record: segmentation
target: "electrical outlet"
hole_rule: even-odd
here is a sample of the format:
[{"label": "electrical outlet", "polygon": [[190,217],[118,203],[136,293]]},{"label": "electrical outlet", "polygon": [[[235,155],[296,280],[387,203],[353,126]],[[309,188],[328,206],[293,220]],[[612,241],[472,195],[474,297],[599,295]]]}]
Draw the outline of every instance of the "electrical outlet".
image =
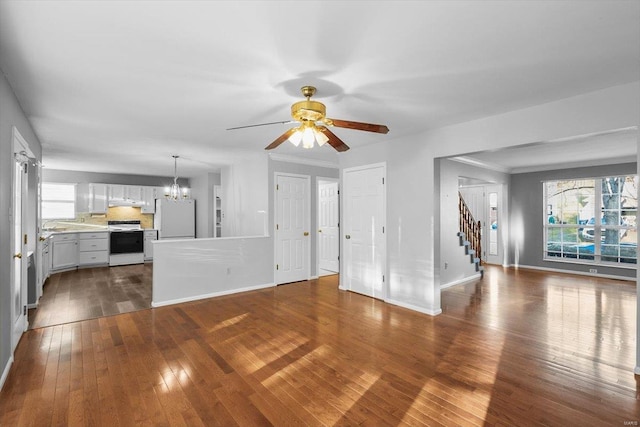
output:
[{"label": "electrical outlet", "polygon": [[591,268],[593,269],[589,269],[589,272],[593,274],[597,274],[597,269]]},{"label": "electrical outlet", "polygon": [[444,265],[444,266],[445,271],[448,267],[448,263],[445,262]]}]

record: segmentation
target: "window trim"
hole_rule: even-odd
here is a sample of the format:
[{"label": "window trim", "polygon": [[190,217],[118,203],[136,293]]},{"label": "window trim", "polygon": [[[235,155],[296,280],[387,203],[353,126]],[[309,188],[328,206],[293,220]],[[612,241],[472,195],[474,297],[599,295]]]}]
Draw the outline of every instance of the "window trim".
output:
[{"label": "window trim", "polygon": [[[635,210],[636,214],[636,226],[625,225],[621,224],[611,225],[603,225],[601,215],[597,215],[598,212],[604,212],[602,197],[602,180],[606,178],[619,177],[633,177],[638,181],[638,175],[634,174],[623,174],[619,175],[608,175],[597,177],[583,177],[556,179],[550,179],[542,181],[543,191],[542,215],[543,235],[543,261],[610,267],[630,269],[636,269],[639,263],[638,249],[636,245],[636,253],[635,258],[635,263],[618,262],[602,260],[603,255],[601,254],[602,244],[601,237],[603,228],[607,229],[624,230],[633,231],[637,232],[638,228],[637,223],[638,206],[630,210]],[[575,180],[594,180],[594,224],[571,224],[549,223],[549,211],[551,206],[547,192],[547,183],[553,182],[572,181]],[[576,258],[565,257],[564,242],[561,240],[562,247],[558,256],[550,256],[548,246],[549,229],[576,229],[574,228],[590,229],[594,230],[594,236],[593,241],[594,245],[593,256],[593,260],[577,257],[580,255],[579,250],[576,253]],[[622,212],[622,207],[618,207],[618,211]],[[620,242],[618,242],[618,248],[620,248]]]}]

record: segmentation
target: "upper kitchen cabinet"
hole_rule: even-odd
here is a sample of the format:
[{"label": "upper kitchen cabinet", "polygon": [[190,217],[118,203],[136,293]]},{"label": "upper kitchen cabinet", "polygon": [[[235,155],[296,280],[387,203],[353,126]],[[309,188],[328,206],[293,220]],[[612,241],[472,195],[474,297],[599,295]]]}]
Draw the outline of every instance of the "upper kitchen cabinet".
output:
[{"label": "upper kitchen cabinet", "polygon": [[108,202],[109,206],[143,206],[144,198],[143,189],[147,187],[131,185],[110,184],[109,187],[109,195]]},{"label": "upper kitchen cabinet", "polygon": [[106,214],[108,209],[107,184],[100,184],[90,183],[89,186],[89,200],[88,202],[89,212],[93,214]]},{"label": "upper kitchen cabinet", "polygon": [[143,190],[146,187],[127,185],[129,186],[125,186],[125,199],[134,202],[140,202],[144,201]]},{"label": "upper kitchen cabinet", "polygon": [[111,184],[110,186],[109,184],[109,193],[108,200],[111,205],[114,202],[121,202],[125,200],[125,187],[126,186],[122,185]]}]

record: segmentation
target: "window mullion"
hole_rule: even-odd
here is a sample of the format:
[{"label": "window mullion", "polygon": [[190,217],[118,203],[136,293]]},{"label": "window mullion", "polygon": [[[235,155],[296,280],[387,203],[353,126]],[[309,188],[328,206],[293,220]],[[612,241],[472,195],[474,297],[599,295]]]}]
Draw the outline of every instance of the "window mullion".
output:
[{"label": "window mullion", "polygon": [[597,179],[594,180],[595,207],[594,212],[595,227],[594,230],[594,261],[598,263],[601,261],[601,241],[602,229],[601,225],[602,219],[602,179]]}]

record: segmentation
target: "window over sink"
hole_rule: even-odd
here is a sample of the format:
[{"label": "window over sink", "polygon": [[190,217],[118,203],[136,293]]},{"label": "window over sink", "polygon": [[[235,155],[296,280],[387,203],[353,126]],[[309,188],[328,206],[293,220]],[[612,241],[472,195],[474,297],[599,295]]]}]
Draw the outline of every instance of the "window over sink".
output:
[{"label": "window over sink", "polygon": [[72,183],[42,183],[41,189],[42,209],[42,220],[75,219],[76,189],[76,184]]}]

